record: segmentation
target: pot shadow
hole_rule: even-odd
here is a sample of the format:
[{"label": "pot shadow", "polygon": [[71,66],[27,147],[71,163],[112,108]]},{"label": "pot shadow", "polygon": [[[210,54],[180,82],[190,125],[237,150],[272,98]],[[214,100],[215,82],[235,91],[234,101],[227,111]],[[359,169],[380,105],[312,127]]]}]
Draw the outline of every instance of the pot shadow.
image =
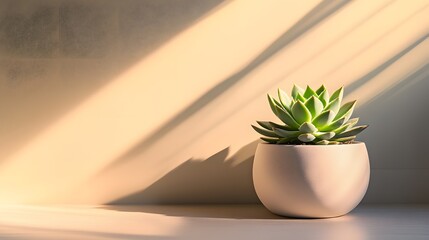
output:
[{"label": "pot shadow", "polygon": [[[210,218],[251,219],[318,219],[316,218],[290,217],[279,216],[271,212],[262,205],[256,194],[253,182],[252,169],[256,147],[260,141],[256,140],[244,146],[232,156],[228,157],[230,151],[229,147],[218,152],[205,160],[190,159],[179,166],[145,189],[121,198],[112,201],[100,208],[128,212],[140,212],[172,216]],[[314,199],[318,197],[311,187],[311,183],[307,183],[309,199]],[[303,168],[297,166],[298,170]]]},{"label": "pot shadow", "polygon": [[190,159],[179,166],[145,189],[110,202],[106,205],[101,207],[105,209],[130,212],[140,212],[161,214],[171,216],[201,217],[214,218],[259,219],[272,219],[283,218],[270,212],[261,205],[254,189],[252,177],[252,169],[255,151],[259,141],[257,140],[246,145],[230,157],[228,155],[230,151],[229,147],[218,152],[205,160],[195,159]]},{"label": "pot shadow", "polygon": [[241,203],[239,204],[253,203],[257,202],[257,197],[253,186],[252,177],[252,169],[254,154],[258,141],[254,141],[240,149],[237,153],[228,158],[228,155],[230,151],[229,147],[218,152],[205,160],[195,159],[190,159],[183,163],[151,185],[147,188],[127,196],[112,201],[107,204],[120,205],[153,204],[187,204],[191,203],[224,204]]}]

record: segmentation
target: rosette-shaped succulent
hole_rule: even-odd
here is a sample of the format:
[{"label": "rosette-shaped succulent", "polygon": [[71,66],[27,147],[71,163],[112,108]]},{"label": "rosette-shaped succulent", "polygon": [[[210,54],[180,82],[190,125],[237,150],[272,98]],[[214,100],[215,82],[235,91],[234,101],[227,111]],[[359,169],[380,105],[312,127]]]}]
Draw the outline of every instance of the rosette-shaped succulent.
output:
[{"label": "rosette-shaped succulent", "polygon": [[278,100],[268,95],[269,104],[273,112],[282,122],[281,124],[268,121],[256,121],[260,127],[252,125],[255,130],[262,135],[261,139],[268,143],[277,144],[315,144],[322,145],[346,143],[352,142],[356,137],[356,135],[368,127],[367,125],[357,126],[358,118],[351,118],[356,102],[356,101],[348,102],[342,105],[343,91],[343,86],[330,95],[324,85],[315,90],[308,86],[305,90],[296,85],[294,85],[290,96],[282,90],[278,88]]}]

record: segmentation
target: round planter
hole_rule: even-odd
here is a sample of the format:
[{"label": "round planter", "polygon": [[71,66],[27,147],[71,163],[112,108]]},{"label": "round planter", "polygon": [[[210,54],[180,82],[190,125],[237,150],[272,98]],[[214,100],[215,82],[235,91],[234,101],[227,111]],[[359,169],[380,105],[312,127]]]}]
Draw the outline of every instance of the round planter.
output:
[{"label": "round planter", "polygon": [[366,147],[362,141],[354,144],[330,145],[280,145],[260,143],[257,148],[255,155],[253,167],[253,181],[257,195],[266,208],[276,214],[290,217],[311,218],[325,218],[341,216],[351,211],[359,204],[366,192],[369,183],[370,171],[369,159]]}]

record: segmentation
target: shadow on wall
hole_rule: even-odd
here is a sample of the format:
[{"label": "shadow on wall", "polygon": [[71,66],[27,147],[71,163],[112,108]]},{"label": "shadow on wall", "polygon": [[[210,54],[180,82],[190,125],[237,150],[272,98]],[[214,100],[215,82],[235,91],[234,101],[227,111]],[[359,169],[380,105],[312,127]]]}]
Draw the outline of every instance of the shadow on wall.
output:
[{"label": "shadow on wall", "polygon": [[[386,61],[382,64],[371,71],[367,74],[349,84],[345,90],[347,95],[348,92],[352,92],[369,82],[375,77],[381,73],[386,69],[388,68],[402,57],[411,51],[424,41],[428,39],[429,35],[429,34],[427,34],[422,37],[406,48],[391,58]],[[397,86],[400,87],[400,85]]]},{"label": "shadow on wall", "polygon": [[[160,203],[164,204],[181,203],[252,203],[259,202],[253,188],[253,182],[251,176],[253,157],[257,142],[252,142],[236,153],[240,155],[244,152],[248,153],[240,159],[246,159],[242,164],[233,167],[230,163],[236,156],[226,160],[228,149],[223,150],[204,161],[196,160],[189,160],[176,168],[146,189],[113,201],[107,204],[145,204]],[[413,161],[407,163],[397,156],[404,156],[403,146],[403,140],[397,142],[398,132],[391,129],[409,125],[406,121],[412,122],[416,120],[407,120],[412,113],[415,109],[409,106],[405,108],[404,103],[418,101],[411,104],[423,109],[420,113],[425,116],[419,118],[421,122],[415,122],[412,126],[423,126],[418,129],[424,129],[419,133],[429,132],[424,126],[424,120],[429,114],[424,106],[429,100],[424,89],[429,89],[428,86],[418,86],[416,82],[427,85],[428,66],[425,66],[402,81],[374,98],[370,104],[359,107],[354,114],[370,125],[370,129],[359,135],[359,139],[366,142],[369,150],[372,163],[372,169],[391,167],[393,162],[400,165],[395,168],[416,168],[423,167],[429,170],[429,164],[421,159],[429,154],[427,148],[421,147],[419,151],[412,150],[411,156],[415,158],[414,162],[419,161],[418,166],[409,166]],[[356,84],[352,85],[352,90],[363,87],[376,76],[388,68],[396,61],[416,47],[428,37],[426,35],[375,68],[368,74],[358,79]],[[373,170],[370,188],[364,202],[377,202],[381,192],[385,192],[386,177],[380,178],[380,172]],[[390,154],[384,149],[390,149],[392,146],[380,146],[380,144],[388,144],[394,142],[399,145],[394,148],[401,153]],[[400,133],[403,139],[411,139],[414,134],[412,129]],[[396,116],[385,117],[386,111],[391,111],[392,115],[398,114],[398,109],[410,111],[406,114],[401,113],[402,117]],[[397,93],[414,86],[415,90],[409,89],[410,93],[400,98]],[[390,96],[396,98],[386,101],[386,96]],[[405,145],[406,149],[410,151],[414,147]],[[427,191],[422,190],[419,194],[428,195]],[[411,203],[422,196],[415,198],[410,198]],[[415,181],[404,179],[410,184]],[[378,135],[382,131],[387,133],[384,135]],[[386,119],[389,119],[390,123],[386,124]],[[411,140],[405,144],[413,144]],[[414,97],[407,100],[410,95]],[[376,131],[370,130],[377,127]],[[240,191],[233,191],[240,188]],[[418,91],[422,92],[416,95]]]},{"label": "shadow on wall", "polygon": [[197,203],[215,203],[219,204],[236,203],[254,203],[258,201],[253,185],[252,178],[252,169],[254,154],[259,141],[255,141],[240,149],[237,153],[228,158],[229,148],[224,149],[205,160],[199,160],[191,159],[185,162],[142,191],[126,196],[108,203],[115,205],[124,204],[128,205],[139,204],[174,204]]},{"label": "shadow on wall", "polygon": [[[171,1],[166,0],[152,1],[148,0],[102,1],[87,1],[77,0],[73,1],[55,0],[26,1],[5,0],[1,2],[0,19],[0,112],[8,118],[3,118],[0,127],[0,143],[1,147],[0,159],[4,159],[11,153],[42,130],[94,92],[181,31],[191,25],[203,15],[223,2],[223,0],[209,0],[203,1],[193,0]],[[27,124],[30,115],[32,124]]]},{"label": "shadow on wall", "polygon": [[[7,90],[0,89],[0,112],[8,116],[0,126],[0,159],[18,148],[34,135],[100,87],[166,40],[176,32],[196,19],[203,13],[221,2],[217,0],[203,1],[187,0],[178,2],[166,1],[147,1],[129,0],[118,3],[114,1],[46,1],[35,2],[37,11],[17,1],[6,1],[10,6],[7,11],[0,9],[0,79]],[[105,154],[114,164],[104,169],[105,163],[95,170],[88,168],[88,176],[101,169],[100,175],[104,174],[104,170],[117,169],[136,170],[136,175],[124,170],[129,186],[132,178],[140,178],[142,170],[129,162],[140,163],[151,162],[160,169],[168,169],[159,165],[172,159],[181,160],[189,159],[192,154],[176,155],[184,148],[197,142],[201,145],[207,143],[199,141],[209,130],[214,132],[220,121],[228,120],[228,124],[234,125],[234,118],[225,113],[216,115],[216,109],[209,115],[203,115],[212,103],[226,99],[254,72],[299,38],[311,33],[309,29],[314,28],[327,17],[332,16],[349,1],[325,0],[318,5],[245,66],[232,74],[220,77],[220,83],[208,91],[173,118],[161,123],[162,127],[153,135],[144,136],[137,134],[136,138],[118,151],[125,153],[117,158],[118,154]],[[120,198],[112,203],[145,203],[170,201],[174,193],[180,202],[195,201],[210,201],[214,196],[225,195],[229,202],[257,201],[251,181],[251,161],[254,151],[243,149],[239,151],[244,154],[228,158],[229,149],[224,149],[205,161],[192,159],[177,168],[146,189],[136,181],[134,190],[140,193],[123,197],[127,190],[109,199]],[[29,26],[28,34],[37,42],[42,42],[36,37],[43,33],[52,37],[53,47],[48,52],[45,45],[33,44],[26,40],[20,41]],[[186,136],[168,150],[157,152],[157,147],[165,142],[171,143],[174,135],[189,126],[195,127],[193,131],[184,131]],[[378,80],[368,74],[356,87],[365,87],[366,83]],[[372,72],[376,75],[392,64],[387,62]],[[146,176],[156,175],[149,184],[163,174],[155,171],[146,171]],[[206,152],[216,152],[230,145],[217,145]],[[40,6],[50,8],[53,14],[41,14]],[[111,178],[118,181],[116,189],[126,189],[120,178]],[[44,28],[45,23],[51,23],[58,19],[58,25]],[[240,145],[252,139],[253,135],[249,135]],[[51,150],[52,144],[40,144]],[[259,87],[258,94],[264,92],[265,87]],[[237,109],[230,110],[230,115],[237,114]],[[374,110],[374,116],[382,117],[378,111]],[[28,116],[32,116],[32,124],[28,124]],[[404,135],[412,136],[412,129]],[[47,185],[42,182],[41,189],[45,189]],[[208,195],[198,199],[195,195]],[[49,20],[39,19],[50,15]],[[240,188],[240,195],[233,191]],[[76,176],[69,175],[72,182]],[[202,119],[201,124],[192,124]],[[43,42],[49,42],[44,35]],[[382,168],[392,168],[387,164]],[[42,110],[35,107],[43,106]],[[166,171],[178,165],[181,161]]]},{"label": "shadow on wall", "polygon": [[[429,88],[429,63],[409,76],[400,83],[377,96],[365,105],[356,110],[355,115],[370,124],[370,129],[359,135],[360,139],[366,143],[370,154],[372,172],[370,186],[363,202],[368,203],[384,202],[386,196],[398,203],[414,202],[423,203],[429,201],[429,193],[426,184],[429,178],[421,175],[413,174],[404,176],[398,173],[407,169],[415,170],[420,169],[426,176],[429,171],[429,163],[426,158],[429,154],[429,141],[426,136],[429,130],[426,120],[429,116],[429,111],[426,105],[429,101],[429,96],[426,92]],[[220,204],[235,203],[252,203],[259,202],[253,187],[252,174],[253,159],[258,141],[254,141],[241,149],[228,159],[229,148],[222,150],[205,160],[198,160],[190,159],[176,168],[144,190],[107,203],[115,205],[156,204],[216,203]],[[380,199],[380,191],[384,193],[383,199]],[[371,132],[371,127],[378,130]],[[240,164],[234,165],[234,161]]]},{"label": "shadow on wall", "polygon": [[[356,110],[355,115],[369,123],[371,127],[368,131],[363,132],[359,137],[367,144],[371,159],[372,175],[369,190],[363,201],[365,203],[371,203],[384,202],[386,197],[395,203],[423,203],[429,201],[429,195],[426,184],[428,180],[429,164],[427,160],[429,141],[426,136],[429,130],[426,120],[429,116],[429,111],[426,105],[429,101],[429,96],[426,91],[429,87],[429,64],[424,66],[404,79],[400,83],[377,96],[365,105]],[[258,140],[244,147],[235,155],[227,159],[228,149],[224,149],[206,160],[190,160],[184,163],[143,191],[115,200],[109,204],[174,204],[197,202],[212,203],[253,203],[258,201],[253,188],[251,173],[253,157]],[[414,173],[402,175],[399,173],[405,169],[412,170],[421,170],[423,175]],[[241,162],[234,167],[234,161]],[[380,192],[384,193],[381,200]],[[218,201],[220,199],[225,199],[225,202]],[[378,129],[371,132],[371,128]],[[225,197],[219,199],[219,195]]]},{"label": "shadow on wall", "polygon": [[[361,134],[362,140],[366,142],[370,156],[372,172],[370,186],[364,202],[380,203],[388,199],[393,203],[429,203],[429,193],[427,185],[429,178],[429,140],[427,136],[429,129],[427,122],[429,115],[428,103],[429,99],[429,63],[417,71],[411,74],[396,86],[387,90],[357,110],[356,114],[369,123],[370,128]],[[384,192],[382,197],[379,193]]]},{"label": "shadow on wall", "polygon": [[127,162],[145,151],[158,141],[166,137],[168,133],[182,124],[187,120],[231,88],[246,76],[265,62],[281,50],[315,26],[347,4],[350,1],[341,1],[325,0],[320,3],[299,20],[296,24],[278,38],[248,64],[240,70],[218,84],[202,95],[169,121],[154,131],[154,134],[144,138],[138,144],[127,151],[121,156],[114,160],[106,169],[113,168],[119,164],[123,164]]}]

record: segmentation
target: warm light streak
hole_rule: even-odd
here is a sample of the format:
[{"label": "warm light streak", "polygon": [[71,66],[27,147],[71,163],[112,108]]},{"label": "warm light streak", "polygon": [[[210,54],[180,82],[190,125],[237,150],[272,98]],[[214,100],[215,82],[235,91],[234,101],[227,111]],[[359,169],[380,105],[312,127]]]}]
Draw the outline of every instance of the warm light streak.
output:
[{"label": "warm light streak", "polygon": [[398,84],[402,81],[406,79],[406,77],[410,75],[418,70],[429,62],[429,40],[427,37],[426,40],[421,43],[407,54],[405,55],[396,62],[392,64],[389,68],[382,72],[371,81],[368,82],[353,92],[347,97],[350,99],[354,99],[359,98],[360,100],[359,104],[364,105],[369,102],[374,98]]},{"label": "warm light streak", "polygon": [[[412,43],[428,29],[429,24],[422,24],[422,16],[429,13],[424,2],[417,2],[413,5],[404,2],[376,1],[371,2],[356,1],[313,29],[245,77],[239,84],[224,92],[221,98],[216,99],[181,125],[169,132],[168,136],[155,143],[146,151],[130,158],[122,164],[118,164],[104,172],[91,182],[91,194],[114,200],[114,194],[106,188],[105,190],[95,187],[107,183],[117,189],[121,189],[125,192],[135,188],[143,189],[170,171],[182,161],[189,158],[204,159],[222,149],[229,147],[231,155],[257,136],[250,130],[249,125],[264,115],[266,120],[275,119],[266,104],[265,91],[273,91],[279,86],[291,86],[292,82],[318,85],[323,82],[330,86],[347,85],[376,67]],[[158,169],[159,172],[140,174],[141,169]],[[247,158],[234,160],[231,166],[235,166]],[[350,75],[342,69],[356,68]],[[159,161],[142,161],[142,159],[155,159]],[[338,28],[338,22],[343,22],[342,27]],[[361,67],[366,71],[357,71]],[[160,167],[160,162],[166,167]]]},{"label": "warm light streak", "polygon": [[181,217],[169,217],[158,214],[146,213],[133,213],[110,210],[88,206],[52,206],[48,207],[44,206],[21,206],[17,205],[13,206],[3,205],[0,208],[1,213],[0,218],[0,222],[2,226],[8,226],[20,229],[20,234],[24,234],[27,229],[37,229],[48,234],[49,232],[62,231],[73,235],[74,231],[78,233],[88,233],[88,235],[100,233],[113,236],[122,234],[129,235],[154,236],[173,236],[177,234],[185,223]]},{"label": "warm light streak", "polygon": [[[295,34],[287,31],[320,2],[315,0],[303,1],[254,1],[240,0],[230,2],[216,9],[116,78],[50,126],[12,155],[0,167],[0,202],[24,203],[31,202],[66,202],[105,203],[146,188],[188,159],[202,160],[230,146],[230,157],[242,147],[257,138],[249,126],[256,119],[275,119],[266,104],[265,93],[274,91],[277,87],[290,88],[292,83],[318,85],[324,83],[331,88],[351,84],[390,59],[429,32],[429,10],[427,1],[352,1],[322,21],[310,28],[273,54],[240,77],[236,84],[222,90],[221,94],[179,123],[175,124],[175,117],[208,91],[244,68],[279,38]],[[426,40],[347,97],[360,99],[361,104],[369,101],[381,91],[400,82],[409,74],[428,62],[429,47]],[[169,132],[143,149],[132,149],[167,124],[173,126]],[[246,158],[227,163],[234,167]],[[131,149],[134,154],[126,155]]]},{"label": "warm light streak", "polygon": [[[167,43],[162,47],[122,74],[33,139],[5,161],[0,170],[0,202],[22,202],[55,201],[69,193],[71,189],[78,186],[133,145],[137,144],[140,139],[150,134],[217,83],[242,67],[297,21],[320,1],[313,0],[293,4],[281,1],[266,2],[241,0],[228,3],[215,11]],[[159,165],[157,159],[153,159],[152,167]]]}]

